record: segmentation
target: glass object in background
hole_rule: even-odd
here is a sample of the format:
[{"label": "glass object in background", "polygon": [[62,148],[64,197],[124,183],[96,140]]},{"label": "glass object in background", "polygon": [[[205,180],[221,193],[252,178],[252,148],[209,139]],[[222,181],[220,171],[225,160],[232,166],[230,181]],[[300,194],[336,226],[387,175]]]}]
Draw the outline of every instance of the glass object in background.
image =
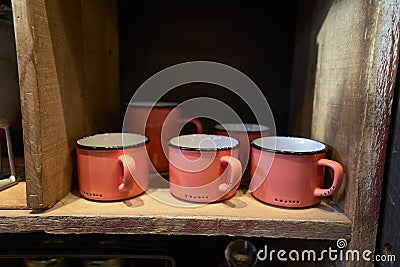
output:
[{"label": "glass object in background", "polygon": [[3,40],[0,49],[0,128],[4,128],[7,142],[8,155],[11,174],[9,178],[3,179],[0,180],[0,190],[16,183],[16,174],[14,162],[14,157],[11,140],[11,134],[10,127],[16,118],[20,109],[20,104],[18,78],[16,55],[16,51],[14,37],[13,25],[9,22],[0,19],[0,40]]},{"label": "glass object in background", "polygon": [[11,0],[0,0],[0,19],[7,21],[12,23],[13,21],[12,9]]},{"label": "glass object in background", "polygon": [[230,267],[251,267],[255,265],[257,261],[257,251],[254,245],[251,242],[240,239],[230,242],[225,250],[225,257]]},{"label": "glass object in background", "polygon": [[25,259],[24,262],[24,266],[27,267],[69,267],[69,261],[64,258],[53,258],[49,259]]},{"label": "glass object in background", "polygon": [[114,258],[110,259],[85,259],[84,262],[83,266],[86,267],[120,267],[124,266],[124,262],[122,259],[118,258]]}]

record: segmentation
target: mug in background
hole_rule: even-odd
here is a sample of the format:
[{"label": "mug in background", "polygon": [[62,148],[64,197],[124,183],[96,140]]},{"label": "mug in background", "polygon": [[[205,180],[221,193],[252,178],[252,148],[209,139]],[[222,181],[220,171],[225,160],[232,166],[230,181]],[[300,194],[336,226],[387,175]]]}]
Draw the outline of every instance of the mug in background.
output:
[{"label": "mug in background", "polygon": [[224,124],[219,124],[214,127],[214,134],[228,136],[232,137],[240,141],[239,150],[239,159],[242,163],[242,167],[245,167],[245,173],[250,173],[251,165],[251,160],[250,145],[251,141],[257,138],[268,136],[270,134],[268,126],[256,124],[252,124],[244,123],[246,124],[238,123],[228,123]]},{"label": "mug in background", "polygon": [[129,133],[107,133],[94,135],[82,138],[77,141],[77,154],[78,174],[79,190],[82,196],[89,199],[103,201],[120,200],[130,198],[142,193],[148,188],[148,172],[149,166],[146,150],[146,144],[150,141],[147,137],[142,135]]},{"label": "mug in background", "polygon": [[[320,142],[306,138],[290,137],[270,136],[256,139],[252,141],[252,153],[251,180],[250,189],[254,197],[264,202],[278,206],[289,207],[304,207],[311,206],[320,202],[322,197],[333,195],[341,186],[343,174],[343,168],[339,163],[331,160],[325,159],[326,155],[327,146]],[[334,173],[333,183],[329,189],[323,189],[324,171],[324,167],[328,167],[332,169]]]},{"label": "mug in background", "polygon": [[[173,137],[178,136],[181,128],[186,122],[195,124],[198,133],[203,133],[203,127],[201,122],[197,119],[189,120],[184,118],[182,108],[178,107],[178,103],[170,102],[158,102],[154,104],[153,102],[132,102],[134,103],[129,103],[125,120],[125,131],[128,132],[140,134],[148,136],[150,138],[151,142],[148,147],[148,155],[153,166],[150,166],[150,170],[153,171],[163,172],[168,171],[168,160],[165,153],[167,153],[168,141]],[[164,154],[164,149],[166,150]]]},{"label": "mug in background", "polygon": [[238,140],[230,137],[214,135],[196,134],[173,137],[169,142],[169,171],[170,169],[169,177],[171,194],[180,199],[195,202],[205,203],[223,200],[233,196],[238,188],[242,173],[242,167],[238,158],[238,148],[239,144]]}]

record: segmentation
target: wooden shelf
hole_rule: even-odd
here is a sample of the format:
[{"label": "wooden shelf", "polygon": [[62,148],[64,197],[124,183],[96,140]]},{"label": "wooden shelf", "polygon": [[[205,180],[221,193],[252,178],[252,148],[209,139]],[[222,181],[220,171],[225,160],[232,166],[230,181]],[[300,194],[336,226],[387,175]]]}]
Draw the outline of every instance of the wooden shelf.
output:
[{"label": "wooden shelf", "polygon": [[1,191],[0,194],[0,209],[27,209],[26,196],[26,182],[19,182],[19,183]]},{"label": "wooden shelf", "polygon": [[[10,187],[0,191],[0,209],[27,209],[26,186],[25,178],[24,163],[24,159],[20,157],[15,157],[14,161],[16,169],[16,175],[18,184],[14,185]],[[10,174],[8,158],[4,157],[1,160],[1,164],[2,166],[0,176],[2,178],[7,178]]]},{"label": "wooden shelf", "polygon": [[[298,238],[334,240],[340,238],[349,238],[351,231],[351,222],[343,213],[324,203],[315,207],[302,209],[285,209],[266,205],[256,200],[247,192],[239,190],[234,197],[224,202],[192,207],[177,207],[162,203],[146,193],[133,199],[117,202],[94,202],[80,197],[79,193],[71,193],[49,210],[43,211],[4,210],[0,212],[0,233],[41,231],[58,234],[81,234],[96,233],[119,234],[216,235],[226,235],[279,238]],[[153,193],[173,198],[169,193],[168,189],[163,188],[152,191]]]}]

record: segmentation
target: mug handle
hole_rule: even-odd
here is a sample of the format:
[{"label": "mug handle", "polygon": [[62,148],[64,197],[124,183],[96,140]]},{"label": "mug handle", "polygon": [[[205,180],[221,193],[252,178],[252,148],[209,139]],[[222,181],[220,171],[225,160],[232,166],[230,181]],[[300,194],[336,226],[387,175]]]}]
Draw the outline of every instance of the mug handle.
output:
[{"label": "mug handle", "polygon": [[204,131],[202,123],[199,119],[193,119],[188,121],[187,119],[182,119],[181,123],[191,123],[195,125],[197,132],[197,134],[202,134]]},{"label": "mug handle", "polygon": [[127,155],[122,155],[118,157],[118,165],[119,163],[121,167],[122,165],[123,173],[121,177],[120,176],[118,190],[122,192],[127,191],[132,189],[134,185],[134,178],[131,173],[130,169],[134,171],[136,170],[136,166],[135,162],[133,158]]},{"label": "mug handle", "polygon": [[317,165],[320,166],[325,166],[331,168],[334,172],[334,177],[332,185],[329,189],[317,188],[314,191],[314,196],[323,197],[327,196],[331,196],[338,191],[342,183],[343,175],[343,167],[338,162],[326,159],[321,159],[317,161]]},{"label": "mug handle", "polygon": [[[221,192],[225,192],[226,193],[234,187],[240,180],[242,173],[242,166],[240,161],[236,158],[229,156],[222,156],[220,160],[220,163],[225,163],[229,165],[230,171],[228,174],[229,176],[229,182],[227,183],[223,183],[218,186],[218,190]],[[235,177],[239,177],[238,181],[235,182]]]}]

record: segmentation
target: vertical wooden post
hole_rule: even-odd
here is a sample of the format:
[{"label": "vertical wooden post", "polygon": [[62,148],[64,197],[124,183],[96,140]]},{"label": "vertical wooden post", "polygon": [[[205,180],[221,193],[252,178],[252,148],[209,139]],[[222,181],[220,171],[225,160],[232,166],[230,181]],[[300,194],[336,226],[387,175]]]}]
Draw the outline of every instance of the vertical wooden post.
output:
[{"label": "vertical wooden post", "polygon": [[[353,222],[353,229],[349,249],[370,250],[374,253],[375,247],[380,205],[385,156],[394,86],[397,71],[399,55],[400,15],[400,2],[391,0],[377,1],[364,1],[349,0],[345,1],[330,1],[329,9],[318,33],[317,40],[318,50],[311,132],[311,137],[324,142],[332,147],[332,157],[344,165],[346,176],[344,193],[336,198],[346,214]],[[357,262],[348,262],[350,266],[360,266]]]},{"label": "vertical wooden post", "polygon": [[[99,110],[107,112],[113,110],[109,115],[118,114],[119,109],[115,109],[119,102],[118,53],[118,39],[116,27],[117,16],[115,7],[116,2],[111,0],[91,1],[102,8],[96,8],[97,23],[93,21],[93,16],[85,16],[91,12],[87,9],[87,3],[83,4],[80,0],[63,1],[25,0],[12,0],[14,15],[22,109],[25,153],[28,208],[39,209],[49,207],[70,191],[75,168],[74,155],[75,142],[77,138],[100,130],[104,131],[116,121],[105,118]],[[107,20],[109,28],[101,27],[101,20]],[[110,99],[109,94],[117,95]],[[99,38],[93,40],[93,35]],[[109,42],[102,43],[103,39]]]}]

